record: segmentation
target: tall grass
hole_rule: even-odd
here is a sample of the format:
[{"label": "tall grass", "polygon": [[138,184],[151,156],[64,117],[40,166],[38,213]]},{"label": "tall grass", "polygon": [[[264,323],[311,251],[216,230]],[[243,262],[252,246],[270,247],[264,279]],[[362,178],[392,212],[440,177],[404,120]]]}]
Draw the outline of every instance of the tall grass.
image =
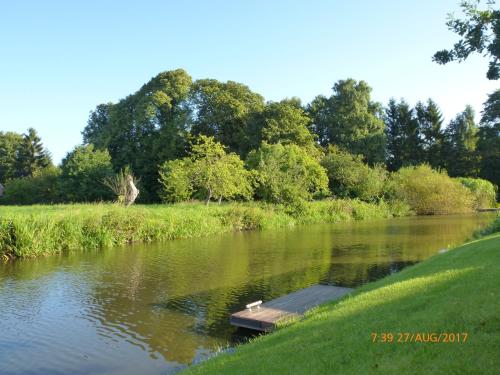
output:
[{"label": "tall grass", "polygon": [[36,256],[53,254],[71,250],[95,249],[141,241],[141,242],[210,236],[231,231],[256,230],[284,227],[307,223],[331,223],[372,218],[383,218],[409,213],[397,210],[385,203],[371,204],[355,200],[327,200],[305,203],[298,208],[256,203],[214,205],[208,207],[202,204],[155,205],[126,207],[110,204],[92,204],[9,207],[0,207],[0,256],[11,258]]}]

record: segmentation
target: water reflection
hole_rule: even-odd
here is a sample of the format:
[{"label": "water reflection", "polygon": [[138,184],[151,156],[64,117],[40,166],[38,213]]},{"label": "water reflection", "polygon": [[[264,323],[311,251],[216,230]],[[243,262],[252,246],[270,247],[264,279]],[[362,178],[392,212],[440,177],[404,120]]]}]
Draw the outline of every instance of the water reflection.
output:
[{"label": "water reflection", "polygon": [[176,371],[186,365],[209,355],[217,348],[222,348],[241,339],[243,335],[228,324],[228,316],[250,301],[260,299],[267,300],[318,283],[353,287],[398,271],[437,253],[439,249],[461,243],[476,229],[492,220],[492,214],[466,216],[424,217],[345,224],[311,226],[284,231],[241,233],[214,238],[170,242],[162,244],[142,245],[15,262],[0,266],[0,374],[101,374],[162,374]]}]

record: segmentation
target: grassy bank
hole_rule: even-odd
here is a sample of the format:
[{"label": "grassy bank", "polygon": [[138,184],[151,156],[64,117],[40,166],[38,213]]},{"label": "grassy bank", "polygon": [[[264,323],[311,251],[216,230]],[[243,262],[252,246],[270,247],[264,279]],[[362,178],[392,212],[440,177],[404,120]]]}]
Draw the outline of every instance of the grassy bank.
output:
[{"label": "grassy bank", "polygon": [[371,218],[386,218],[391,216],[409,214],[404,206],[395,207],[384,203],[370,204],[354,200],[325,200],[306,204],[292,209],[279,206],[254,203],[213,205],[191,204],[134,206],[127,208],[111,204],[94,204],[35,206],[0,206],[0,256],[5,258],[26,257],[52,254],[74,249],[93,249],[139,241],[146,242],[182,238],[203,237],[232,231],[277,228],[309,223],[330,223]]},{"label": "grassy bank", "polygon": [[[411,374],[495,374],[500,367],[500,318],[498,314],[500,310],[500,232],[462,246],[446,253],[435,256],[424,262],[374,283],[368,284],[355,291],[353,295],[335,303],[325,305],[308,314],[303,320],[269,335],[260,337],[248,344],[238,347],[234,353],[220,355],[188,370],[189,374]],[[455,333],[453,342],[403,342],[416,333]],[[392,343],[382,342],[382,333],[394,334]],[[460,334],[461,343],[457,342],[456,332]],[[375,343],[371,333],[378,333]]]}]

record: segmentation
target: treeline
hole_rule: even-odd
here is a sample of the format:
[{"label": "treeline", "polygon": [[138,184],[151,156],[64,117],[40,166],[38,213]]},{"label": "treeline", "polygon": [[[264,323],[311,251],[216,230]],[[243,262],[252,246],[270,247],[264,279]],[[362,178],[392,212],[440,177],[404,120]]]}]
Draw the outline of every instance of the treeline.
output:
[{"label": "treeline", "polygon": [[[433,168],[425,173],[444,175],[443,170],[453,177],[483,178],[500,185],[500,89],[491,94],[484,107],[480,124],[475,124],[473,108],[467,107],[446,126],[437,104],[430,99],[411,108],[404,100],[391,100],[385,108],[371,99],[371,89],[364,81],[342,80],[335,84],[331,97],[319,96],[305,106],[296,97],[270,103],[243,84],[206,79],[194,81],[183,69],[160,73],[134,93],[116,103],[99,104],[90,114],[87,126],[83,129],[83,143],[68,154],[58,168],[53,166],[35,131],[31,129],[24,136],[14,133],[0,133],[0,182],[5,185],[4,203],[28,204],[33,203],[97,201],[114,199],[101,181],[128,166],[140,180],[140,199],[144,202],[166,201],[171,202],[196,198],[208,200],[259,199],[276,203],[286,203],[330,196],[356,198],[367,201],[386,199],[391,192],[389,181],[395,181],[391,173],[409,167],[426,164]],[[423,171],[426,167],[405,169]]]}]

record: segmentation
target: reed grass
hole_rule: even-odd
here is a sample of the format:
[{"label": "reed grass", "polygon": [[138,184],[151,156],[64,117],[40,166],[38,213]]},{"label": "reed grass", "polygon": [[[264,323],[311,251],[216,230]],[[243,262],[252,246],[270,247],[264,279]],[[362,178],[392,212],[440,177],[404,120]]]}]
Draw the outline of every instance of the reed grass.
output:
[{"label": "reed grass", "polygon": [[376,204],[365,203],[357,200],[326,200],[306,203],[294,208],[258,203],[235,203],[207,206],[200,203],[187,203],[171,205],[138,205],[126,208],[120,205],[108,204],[43,205],[23,206],[0,206],[0,255],[4,258],[28,257],[54,254],[72,250],[96,249],[136,242],[146,242],[209,236],[234,231],[271,229],[309,223],[331,223],[372,218],[385,218],[409,213],[407,210],[402,212],[383,202]]}]

